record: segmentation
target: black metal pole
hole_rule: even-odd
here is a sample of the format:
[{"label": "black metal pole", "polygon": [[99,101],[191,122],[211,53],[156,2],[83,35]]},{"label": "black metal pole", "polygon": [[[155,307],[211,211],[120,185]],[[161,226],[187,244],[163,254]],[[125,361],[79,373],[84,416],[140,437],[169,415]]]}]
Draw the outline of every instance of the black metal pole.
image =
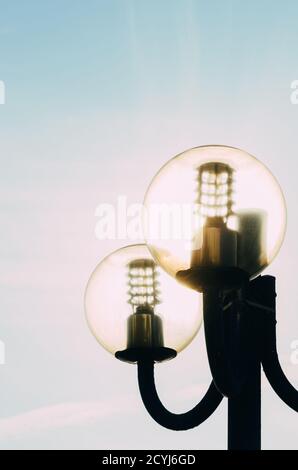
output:
[{"label": "black metal pole", "polygon": [[201,402],[190,411],[179,415],[169,412],[162,404],[156,391],[154,379],[154,358],[138,358],[138,376],[141,395],[145,406],[154,420],[161,425],[171,430],[185,430],[201,424],[216,410],[224,395],[228,396],[228,450],[261,450],[261,362],[268,379],[274,390],[288,406],[298,411],[298,392],[287,380],[280,366],[276,349],[275,280],[272,276],[259,276],[238,292],[237,296],[222,298],[217,289],[208,291],[204,297],[205,307],[205,325],[207,348],[210,359],[210,366],[215,379]]},{"label": "black metal pole", "polygon": [[233,398],[229,398],[228,403],[228,450],[261,450],[261,368],[260,363],[257,359],[251,366],[249,375],[239,394]]}]

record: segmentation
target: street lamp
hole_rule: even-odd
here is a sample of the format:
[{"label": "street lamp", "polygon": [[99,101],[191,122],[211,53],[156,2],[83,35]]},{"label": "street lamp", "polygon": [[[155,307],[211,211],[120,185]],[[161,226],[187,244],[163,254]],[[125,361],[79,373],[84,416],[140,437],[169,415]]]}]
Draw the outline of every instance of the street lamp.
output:
[{"label": "street lamp", "polygon": [[[148,255],[144,246],[125,248],[114,253],[99,265],[89,280],[86,292],[86,312],[89,325],[99,341],[119,359],[137,363],[139,387],[144,405],[155,421],[171,430],[185,430],[201,424],[213,413],[224,397],[228,397],[228,449],[261,449],[261,364],[272,387],[284,402],[298,412],[298,393],[285,377],[280,366],[276,349],[275,277],[258,275],[269,265],[280,249],[285,234],[286,212],[284,197],[277,181],[265,166],[249,154],[236,148],[215,145],[191,149],[173,158],[154,177],[145,196],[144,227],[147,244],[152,256]],[[213,380],[202,401],[189,412],[179,415],[168,412],[159,400],[154,381],[154,363],[172,358],[189,343],[198,331],[202,310],[208,357]],[[165,286],[171,278],[173,284],[170,288],[174,308],[163,308],[164,318],[159,317],[157,309],[161,298],[156,280],[156,272],[160,266],[164,271]],[[120,285],[118,279],[125,265],[129,279],[129,300],[125,303],[123,299],[123,275]],[[186,302],[194,292],[203,300],[203,307]],[[118,341],[113,343],[106,339],[109,330],[118,335]]]},{"label": "street lamp", "polygon": [[[179,271],[201,267],[212,267],[218,272],[222,267],[239,268],[251,277],[259,273],[269,265],[279,250],[285,234],[286,218],[286,210],[284,198],[280,186],[269,170],[258,160],[242,150],[224,146],[204,146],[188,150],[173,158],[163,166],[153,179],[145,195],[146,220],[144,225],[146,240],[154,258],[169,274],[175,277]],[[156,207],[167,207],[172,217],[156,217]],[[173,207],[190,208],[187,224],[179,211]],[[179,224],[185,227],[177,237],[176,228]]]},{"label": "street lamp", "polygon": [[[95,269],[90,278],[86,289],[85,300],[85,307],[87,322],[93,334],[103,347],[122,361],[135,363],[142,357],[149,357],[158,362],[174,357],[189,344],[196,335],[202,323],[202,296],[180,285],[163,271],[154,261],[146,245],[141,244],[124,247],[112,253],[102,260]],[[181,315],[183,311],[188,312],[181,323]]]}]

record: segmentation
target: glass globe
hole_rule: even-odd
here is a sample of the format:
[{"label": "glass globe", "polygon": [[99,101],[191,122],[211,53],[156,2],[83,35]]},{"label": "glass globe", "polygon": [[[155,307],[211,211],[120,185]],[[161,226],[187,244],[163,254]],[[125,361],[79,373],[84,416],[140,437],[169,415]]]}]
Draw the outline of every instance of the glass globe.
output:
[{"label": "glass globe", "polygon": [[163,166],[153,179],[145,195],[144,208],[144,229],[146,241],[155,261],[171,275],[175,277],[192,268],[236,268],[248,274],[250,278],[261,272],[273,259],[279,251],[284,237],[286,224],[286,210],[285,201],[279,184],[270,171],[258,160],[243,150],[225,146],[210,145],[191,149],[179,154]]},{"label": "glass globe", "polygon": [[[120,359],[136,362],[137,358],[131,352],[148,350],[153,349],[157,351],[173,350],[168,358],[173,357],[190,343],[199,330],[202,320],[202,296],[185,288],[175,281],[156,265],[146,245],[139,244],[125,247],[110,254],[99,263],[93,272],[87,284],[85,295],[85,311],[88,324],[90,329],[100,344],[108,351]],[[161,353],[160,358],[156,361],[165,359]]]}]

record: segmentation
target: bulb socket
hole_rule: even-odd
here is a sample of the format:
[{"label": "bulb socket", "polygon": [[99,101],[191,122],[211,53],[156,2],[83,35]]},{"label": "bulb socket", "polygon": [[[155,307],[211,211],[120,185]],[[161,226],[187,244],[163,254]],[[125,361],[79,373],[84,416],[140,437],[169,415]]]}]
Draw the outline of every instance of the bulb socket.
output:
[{"label": "bulb socket", "polygon": [[162,319],[158,316],[152,313],[145,313],[141,311],[129,316],[127,326],[127,348],[158,348],[164,346],[163,335]]},{"label": "bulb socket", "polygon": [[202,244],[200,248],[192,251],[191,267],[201,266],[228,267],[233,267],[237,266],[237,232],[229,229],[223,224],[220,226],[204,226],[202,229],[201,242]]}]

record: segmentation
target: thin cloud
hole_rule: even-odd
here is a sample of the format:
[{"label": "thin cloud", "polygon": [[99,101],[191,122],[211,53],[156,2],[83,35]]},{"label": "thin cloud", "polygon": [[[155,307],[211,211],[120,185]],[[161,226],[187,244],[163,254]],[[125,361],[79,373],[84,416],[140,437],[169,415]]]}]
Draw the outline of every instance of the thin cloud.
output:
[{"label": "thin cloud", "polygon": [[0,439],[17,439],[25,436],[28,437],[28,434],[38,434],[42,432],[60,428],[95,424],[101,419],[115,415],[123,415],[132,413],[135,409],[132,398],[119,399],[118,397],[108,401],[63,403],[36,409],[14,416],[0,420]]}]

